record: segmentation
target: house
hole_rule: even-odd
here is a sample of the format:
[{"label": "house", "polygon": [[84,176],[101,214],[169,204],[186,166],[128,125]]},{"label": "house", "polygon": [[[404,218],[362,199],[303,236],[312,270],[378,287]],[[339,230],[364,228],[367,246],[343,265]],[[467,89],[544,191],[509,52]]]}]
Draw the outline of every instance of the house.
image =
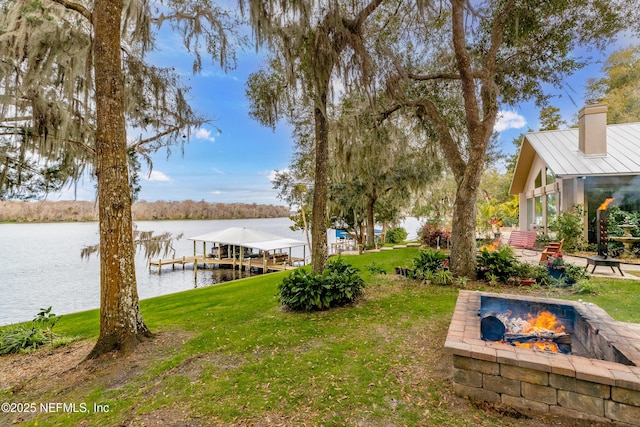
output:
[{"label": "house", "polygon": [[523,140],[510,189],[510,194],[519,196],[520,210],[519,225],[521,230],[539,230],[547,232],[549,226],[560,212],[571,211],[577,205],[582,205],[587,213],[585,220],[585,236],[591,242],[595,241],[595,221],[597,209],[606,198],[614,197],[614,204],[627,211],[640,211],[640,123],[607,125],[607,104],[587,104],[579,113],[579,128],[528,133]]}]

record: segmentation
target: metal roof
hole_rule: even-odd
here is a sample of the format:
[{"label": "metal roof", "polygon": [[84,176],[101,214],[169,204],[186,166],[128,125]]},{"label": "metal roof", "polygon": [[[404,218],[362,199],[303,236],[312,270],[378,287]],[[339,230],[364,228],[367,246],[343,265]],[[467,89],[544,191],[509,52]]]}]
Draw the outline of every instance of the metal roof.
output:
[{"label": "metal roof", "polygon": [[265,251],[293,247],[306,246],[305,242],[289,238],[285,238],[273,234],[260,231],[237,227],[233,227],[227,229],[209,233],[189,238],[189,240],[198,241],[210,242],[229,245],[233,245],[257,249]]},{"label": "metal roof", "polygon": [[632,123],[628,124],[607,125],[607,155],[586,155],[579,151],[578,144],[579,132],[577,128],[554,131],[547,131],[527,134],[525,138],[540,157],[555,174],[561,176],[626,175],[640,174],[640,123]]}]

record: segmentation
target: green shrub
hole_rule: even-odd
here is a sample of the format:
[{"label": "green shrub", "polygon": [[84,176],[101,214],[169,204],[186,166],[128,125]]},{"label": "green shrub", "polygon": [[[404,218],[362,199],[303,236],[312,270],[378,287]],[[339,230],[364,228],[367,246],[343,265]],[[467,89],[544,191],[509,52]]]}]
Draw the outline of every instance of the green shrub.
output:
[{"label": "green shrub", "polygon": [[50,342],[50,337],[46,335],[44,330],[24,324],[6,327],[0,330],[0,355],[21,352],[19,351],[26,352],[32,351]]},{"label": "green shrub", "polygon": [[404,228],[400,227],[395,227],[387,231],[385,238],[385,243],[394,244],[398,244],[402,242],[406,239],[408,234]]},{"label": "green shrub", "polygon": [[580,249],[584,246],[584,241],[583,237],[584,231],[584,210],[582,205],[578,205],[573,208],[573,211],[559,213],[558,218],[552,224],[553,229],[557,230],[557,240],[564,239],[563,247],[569,251],[574,251]]},{"label": "green shrub", "polygon": [[440,270],[436,271],[433,275],[433,283],[437,285],[451,285],[453,282],[453,276],[451,272],[447,269],[441,268]]},{"label": "green shrub", "polygon": [[587,280],[579,280],[573,287],[573,293],[576,294],[582,294],[580,295],[587,294],[596,295],[598,292],[598,287],[589,281]]},{"label": "green shrub", "polygon": [[585,281],[591,279],[584,267],[578,266],[571,264],[567,263],[565,266],[565,274],[567,278],[567,283],[575,283],[581,281]]},{"label": "green shrub", "polygon": [[358,270],[340,259],[338,259],[329,263],[328,267],[321,275],[301,269],[295,270],[278,285],[280,302],[289,309],[296,311],[308,311],[323,310],[352,303],[363,295],[365,283],[358,273]]},{"label": "green shrub", "polygon": [[429,273],[433,274],[444,268],[448,265],[448,257],[442,252],[432,249],[420,250],[418,257],[413,259],[413,278],[420,280],[431,280]]},{"label": "green shrub", "polygon": [[380,265],[374,261],[370,264],[366,266],[364,268],[372,274],[386,274],[386,270]]},{"label": "green shrub", "polygon": [[33,320],[31,325],[26,324],[22,324],[10,326],[0,329],[0,355],[21,352],[29,352],[48,344],[52,344],[62,339],[62,337],[55,335],[52,330],[60,317],[51,312],[51,307],[45,309],[43,307]]},{"label": "green shrub", "polygon": [[490,251],[486,249],[481,250],[477,257],[477,274],[479,279],[484,280],[491,278],[500,282],[506,283],[509,278],[517,274],[517,266],[518,262],[514,255],[512,248],[508,246],[503,246],[494,251]]}]

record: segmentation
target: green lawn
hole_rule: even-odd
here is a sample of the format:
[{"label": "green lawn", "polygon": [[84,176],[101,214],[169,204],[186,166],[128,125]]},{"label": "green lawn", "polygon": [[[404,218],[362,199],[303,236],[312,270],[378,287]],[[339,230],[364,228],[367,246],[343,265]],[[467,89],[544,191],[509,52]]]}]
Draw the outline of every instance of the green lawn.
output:
[{"label": "green lawn", "polygon": [[[94,403],[108,407],[109,412],[22,414],[25,425],[208,425],[231,424],[254,425],[429,425],[462,426],[492,425],[503,426],[548,425],[545,420],[527,420],[476,407],[453,395],[451,388],[451,359],[442,348],[458,292],[457,288],[418,285],[393,275],[393,267],[410,264],[418,249],[409,248],[344,258],[362,271],[367,283],[366,298],[355,306],[316,313],[292,313],[282,310],[275,296],[277,285],[285,273],[275,273],[142,301],[141,306],[146,323],[159,337],[141,346],[141,353],[121,361],[109,359],[66,370],[56,380],[46,381],[46,366],[42,380],[27,381],[4,388],[0,374],[0,402],[83,402],[92,408]],[[595,302],[621,321],[640,322],[640,281],[623,280],[597,281],[598,296],[572,296],[558,291],[533,289],[526,292]],[[94,340],[98,333],[98,315],[96,310],[64,316],[56,327],[57,332]],[[364,268],[374,262],[386,268],[388,275],[370,275]],[[0,358],[0,372],[12,366],[18,356]],[[17,420],[15,414],[0,413],[0,426]],[[489,291],[512,292],[513,288],[485,288]]]}]

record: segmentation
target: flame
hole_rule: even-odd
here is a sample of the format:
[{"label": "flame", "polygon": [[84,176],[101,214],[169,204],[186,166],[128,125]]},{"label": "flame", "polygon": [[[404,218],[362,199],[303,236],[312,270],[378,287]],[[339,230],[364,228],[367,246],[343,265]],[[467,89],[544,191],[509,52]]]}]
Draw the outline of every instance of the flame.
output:
[{"label": "flame", "polygon": [[612,202],[613,202],[614,198],[607,198],[600,206],[598,209],[598,210],[602,211],[607,209],[608,205]]},{"label": "flame", "polygon": [[[552,331],[556,333],[561,333],[565,331],[565,326],[560,324],[559,323],[555,315],[548,311],[541,311],[536,317],[528,313],[526,323],[524,323],[530,325],[523,330],[524,333],[539,332]],[[542,341],[528,342],[519,342],[515,341],[508,344],[520,347],[540,350],[546,352],[559,353],[559,348],[557,344],[553,342]]]},{"label": "flame", "polygon": [[535,349],[548,352],[558,353],[559,349],[556,343],[550,342],[531,342],[527,343],[513,342],[512,344],[518,347],[528,348]]},{"label": "flame", "polygon": [[533,332],[538,331],[549,330],[558,333],[564,332],[565,328],[563,325],[558,325],[557,319],[555,315],[548,311],[544,311],[537,314],[539,315],[535,317],[528,313],[527,322],[533,326],[529,329],[524,332]]},{"label": "flame", "polygon": [[501,244],[501,237],[499,237],[493,241],[489,244],[481,247],[480,250],[485,250],[485,249],[491,252],[498,250]]}]

